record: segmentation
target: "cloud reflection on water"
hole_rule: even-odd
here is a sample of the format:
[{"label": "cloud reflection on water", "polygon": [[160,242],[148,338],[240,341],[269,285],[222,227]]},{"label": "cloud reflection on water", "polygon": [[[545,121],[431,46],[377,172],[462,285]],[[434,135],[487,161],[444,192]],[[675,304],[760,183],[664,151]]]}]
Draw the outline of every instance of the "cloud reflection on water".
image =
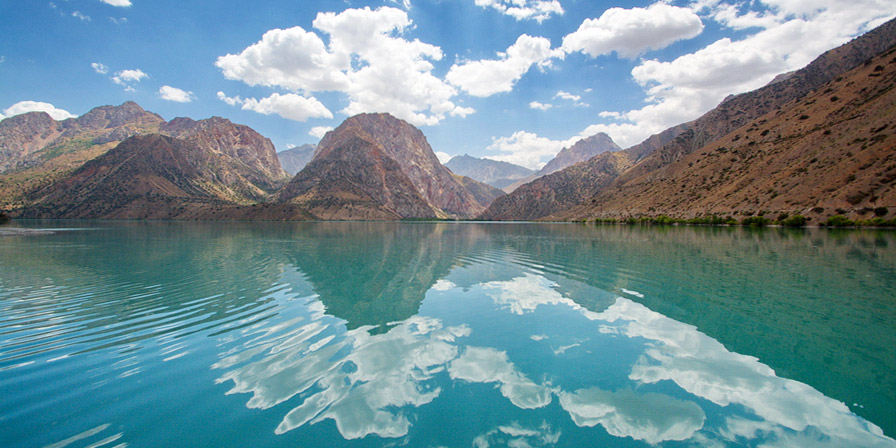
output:
[{"label": "cloud reflection on water", "polygon": [[[752,357],[734,353],[693,326],[670,319],[622,296],[600,313],[583,307],[559,292],[558,284],[539,273],[523,272],[509,280],[484,282],[460,288],[448,278],[436,281],[433,295],[473,301],[491,300],[495,320],[540,313],[543,307],[560,307],[580,316],[594,330],[587,334],[570,334],[565,321],[545,315],[539,325],[544,334],[532,338],[530,329],[520,328],[519,339],[533,345],[549,343],[547,333],[581,337],[581,351],[591,342],[630,340],[637,349],[634,363],[612,368],[613,381],[595,378],[588,387],[563,388],[568,371],[547,371],[540,385],[514,363],[509,352],[498,346],[470,345],[470,335],[477,331],[475,324],[445,325],[443,317],[418,315],[390,325],[386,332],[375,332],[370,325],[348,330],[341,319],[329,315],[316,298],[308,302],[305,316],[285,320],[278,326],[245,329],[250,344],[225,356],[214,368],[227,369],[218,382],[234,381],[230,393],[251,393],[247,407],[265,409],[287,401],[295,402],[274,432],[281,434],[331,418],[344,439],[358,439],[371,435],[393,438],[409,435],[414,409],[432,404],[442,393],[454,393],[466,383],[496,384],[501,395],[520,410],[549,409],[555,395],[568,420],[546,422],[541,431],[512,425],[500,427],[475,437],[473,444],[557,444],[564,425],[572,423],[581,428],[600,426],[612,436],[655,444],[667,441],[691,441],[705,446],[736,444],[747,440],[766,446],[896,446],[878,427],[853,414],[843,403],[830,399],[808,385],[776,376],[773,370]],[[554,357],[567,357],[565,350],[552,350]]]}]

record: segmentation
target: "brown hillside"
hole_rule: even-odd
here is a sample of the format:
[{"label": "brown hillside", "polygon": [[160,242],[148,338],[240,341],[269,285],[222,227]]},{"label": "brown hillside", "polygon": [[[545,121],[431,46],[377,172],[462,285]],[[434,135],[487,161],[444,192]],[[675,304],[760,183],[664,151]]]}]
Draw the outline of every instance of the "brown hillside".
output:
[{"label": "brown hillside", "polygon": [[437,218],[436,211],[428,204],[396,161],[387,155],[382,146],[370,140],[368,134],[356,128],[341,128],[337,131],[331,132],[321,143],[315,158],[279,192],[278,202],[296,205],[309,211],[318,220],[392,220],[406,218]]},{"label": "brown hillside", "polygon": [[[624,151],[628,159],[637,163],[628,170],[619,174],[618,179],[606,179],[608,173],[603,172],[598,176],[582,172],[580,167],[568,174],[563,170],[536,181],[519,189],[507,197],[498,200],[481,216],[490,219],[537,219],[552,216],[560,217],[573,215],[563,211],[582,203],[591,203],[592,198],[607,189],[615,189],[631,181],[686,157],[690,154],[766,114],[777,110],[792,101],[803,97],[851,69],[886,51],[896,43],[896,20],[892,20],[868,33],[822,55],[806,67],[758,90],[728,98],[716,108],[694,121],[667,130],[660,134],[665,139],[675,137],[652,152],[643,151],[651,146],[642,144]],[[530,202],[551,199],[553,204],[535,204]],[[572,187],[555,191],[557,185],[574,185]],[[532,190],[542,190],[542,194],[532,194]],[[555,190],[553,195],[545,194],[546,190]],[[506,207],[511,202],[517,207]],[[644,154],[638,158],[635,153]],[[599,168],[607,163],[599,163]]]},{"label": "brown hillside", "polygon": [[442,211],[448,217],[472,217],[485,209],[467,189],[454,177],[452,172],[441,164],[421,131],[405,121],[384,113],[356,115],[347,119],[336,129],[330,132],[321,140],[312,162],[318,158],[326,156],[326,152],[337,146],[330,143],[329,139],[341,139],[340,134],[350,133],[379,146],[385,154],[398,163],[401,169],[425,200],[432,206]]},{"label": "brown hillside", "polygon": [[886,207],[896,211],[896,84],[896,51],[891,50],[822,86],[808,95],[753,120],[691,154],[684,155],[655,170],[631,170],[588,203],[558,214],[551,218],[580,219],[588,217],[614,217],[667,215],[684,218],[709,215],[751,215],[761,212],[776,215],[780,213],[809,215],[816,220],[834,214],[847,214],[853,217],[868,217],[873,208]]}]

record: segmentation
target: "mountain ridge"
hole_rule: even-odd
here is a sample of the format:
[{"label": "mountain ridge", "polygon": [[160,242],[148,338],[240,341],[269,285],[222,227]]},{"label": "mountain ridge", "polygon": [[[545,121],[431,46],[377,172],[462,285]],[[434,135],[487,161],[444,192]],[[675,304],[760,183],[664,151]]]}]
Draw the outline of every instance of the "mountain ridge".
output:
[{"label": "mountain ridge", "polygon": [[[677,161],[713,142],[762,115],[775,111],[791,101],[804,96],[840,75],[886,51],[896,43],[896,20],[891,20],[873,30],[821,55],[805,67],[775,82],[753,91],[729,97],[718,106],[697,119],[668,129],[635,146],[620,152],[627,160],[610,160],[611,156],[602,153],[581,165],[576,165],[536,180],[495,201],[479,218],[486,219],[548,219],[564,216],[563,211],[592,200],[603,191],[619,188],[626,183]],[[623,170],[606,169],[612,166]]]}]

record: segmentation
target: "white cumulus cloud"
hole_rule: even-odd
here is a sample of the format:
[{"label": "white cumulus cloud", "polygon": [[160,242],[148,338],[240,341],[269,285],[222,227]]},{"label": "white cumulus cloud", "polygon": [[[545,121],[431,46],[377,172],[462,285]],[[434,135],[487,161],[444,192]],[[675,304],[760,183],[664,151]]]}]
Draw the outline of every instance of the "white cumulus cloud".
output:
[{"label": "white cumulus cloud", "polygon": [[634,58],[647,51],[661,49],[676,41],[695,37],[703,31],[703,25],[699,17],[690,9],[677,7],[662,3],[656,3],[646,8],[609,8],[598,19],[586,19],[576,31],[564,37],[562,48],[568,52],[581,51],[594,57],[615,52],[620,56],[626,58]]},{"label": "white cumulus cloud", "polygon": [[148,77],[146,73],[139,69],[128,69],[119,71],[111,78],[115,83],[120,85],[129,86],[142,80]]},{"label": "white cumulus cloud", "polygon": [[325,134],[333,129],[333,127],[325,126],[315,126],[309,131],[309,135],[316,137],[319,139],[323,138]]},{"label": "white cumulus cloud", "polygon": [[333,118],[332,113],[321,103],[316,99],[312,97],[305,97],[291,93],[282,95],[275,93],[268,97],[258,100],[251,98],[245,99],[241,109],[250,110],[267,115],[276,114],[288,119],[301,122],[306,121],[311,118]]},{"label": "white cumulus cloud", "polygon": [[51,116],[54,120],[62,120],[75,117],[76,116],[63,109],[57,108],[53,105],[49,103],[28,100],[18,102],[4,110],[0,118],[5,117],[10,117],[29,112],[40,111],[45,112]]},{"label": "white cumulus cloud", "polygon": [[441,163],[444,164],[451,160],[452,156],[451,155],[444,152],[439,151],[435,151],[435,154]]},{"label": "white cumulus cloud", "polygon": [[446,76],[447,80],[471,95],[479,97],[485,97],[504,92],[510,92],[518,80],[534,65],[541,67],[549,67],[553,58],[563,58],[563,52],[551,49],[551,44],[548,39],[541,37],[534,37],[523,34],[503,53],[499,54],[500,59],[472,61],[452,66]]},{"label": "white cumulus cloud", "polygon": [[[337,14],[331,12],[318,14],[312,25],[320,33],[296,27],[285,30],[276,29],[266,32],[260,41],[248,47],[238,54],[229,54],[218,58],[216,63],[226,78],[241,81],[253,86],[260,85],[306,94],[327,91],[341,92],[348,96],[349,102],[342,112],[351,115],[364,112],[389,112],[416,125],[434,125],[447,116],[467,116],[475,110],[455,104],[451,99],[458,94],[456,89],[432,74],[434,61],[442,60],[443,55],[439,47],[402,37],[413,25],[406,12],[396,8],[382,7],[377,9],[349,9]],[[329,35],[329,43],[325,44],[319,33]]]},{"label": "white cumulus cloud", "polygon": [[275,114],[290,120],[302,122],[312,118],[333,118],[332,113],[319,101],[313,97],[305,97],[293,93],[281,94],[275,93],[266,98],[258,99],[253,98],[229,97],[224,93],[219,91],[216,96],[222,101],[231,106],[240,106],[244,110],[248,110],[267,115]]},{"label": "white cumulus cloud", "polygon": [[554,15],[562,15],[564,12],[562,6],[558,0],[475,0],[475,5],[485,8],[491,8],[514,18],[519,21],[528,19],[535,20],[540,23]]},{"label": "white cumulus cloud", "polygon": [[175,102],[187,103],[192,101],[194,97],[192,92],[173,87],[171,86],[165,85],[160,88],[158,92],[162,99]]},{"label": "white cumulus cloud", "polygon": [[99,0],[103,3],[114,6],[119,7],[128,7],[132,6],[132,4],[130,0]]},{"label": "white cumulus cloud", "polygon": [[533,101],[529,103],[529,107],[532,109],[545,111],[548,110],[553,107],[551,104],[547,104],[536,101]]}]

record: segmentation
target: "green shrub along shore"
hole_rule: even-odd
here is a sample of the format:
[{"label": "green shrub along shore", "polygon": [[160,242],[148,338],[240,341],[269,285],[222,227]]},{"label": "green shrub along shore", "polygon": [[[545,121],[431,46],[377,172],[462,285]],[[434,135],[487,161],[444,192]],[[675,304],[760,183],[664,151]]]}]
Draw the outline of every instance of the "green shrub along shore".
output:
[{"label": "green shrub along shore", "polygon": [[[773,225],[785,227],[806,227],[809,223],[809,218],[799,215],[790,215],[781,213],[775,220],[763,215],[743,217],[740,221],[730,216],[721,217],[716,215],[686,219],[674,218],[664,215],[646,217],[630,217],[625,219],[603,218],[580,221],[584,223],[592,222],[596,224],[625,224],[630,225],[635,224],[658,225],[701,225],[718,226],[722,225],[733,226],[762,227]],[[896,218],[888,219],[879,216],[869,219],[852,220],[845,216],[839,214],[828,217],[825,221],[816,224],[820,227],[868,227],[885,228],[896,227]]]}]

